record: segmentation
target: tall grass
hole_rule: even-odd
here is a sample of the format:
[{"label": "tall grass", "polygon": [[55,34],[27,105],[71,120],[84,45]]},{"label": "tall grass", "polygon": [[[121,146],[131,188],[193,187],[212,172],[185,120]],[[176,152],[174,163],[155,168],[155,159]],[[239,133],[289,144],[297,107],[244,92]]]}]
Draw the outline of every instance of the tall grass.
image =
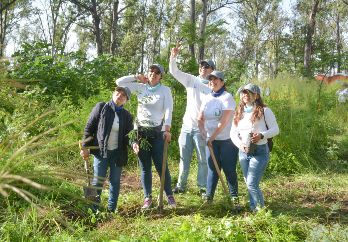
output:
[{"label": "tall grass", "polygon": [[[311,223],[298,222],[290,215],[273,216],[271,212],[265,211],[257,216],[244,216],[224,217],[224,209],[214,210],[215,217],[209,213],[205,215],[200,214],[172,215],[167,219],[156,218],[152,219],[140,213],[128,218],[116,217],[114,221],[116,227],[123,225],[123,234],[119,236],[113,227],[105,230],[93,230],[96,223],[108,225],[108,221],[88,213],[88,206],[82,199],[83,163],[79,156],[77,141],[82,137],[83,128],[90,112],[97,102],[110,100],[112,93],[108,90],[102,90],[98,94],[87,99],[81,98],[72,102],[72,95],[62,101],[53,97],[49,103],[40,103],[40,90],[29,91],[19,94],[13,94],[9,101],[0,104],[0,113],[4,114],[0,120],[0,153],[0,201],[3,206],[0,209],[0,240],[22,241],[31,240],[39,241],[56,240],[106,240],[112,237],[125,241],[145,239],[149,240],[178,241],[264,240],[284,241],[291,240],[303,240],[308,236],[314,238],[327,235],[331,233],[319,226],[311,232],[306,230],[315,226]],[[348,124],[348,106],[337,104],[335,93],[338,86],[322,86],[313,80],[302,80],[288,75],[277,79],[259,83],[263,88],[270,87],[272,95],[264,96],[265,102],[273,109],[282,133],[275,138],[275,144],[268,170],[268,175],[280,173],[285,175],[330,168],[342,172],[347,171]],[[177,167],[179,154],[177,141],[186,104],[186,93],[179,88],[174,91],[175,101],[172,132],[173,138],[169,154],[171,167]],[[141,190],[128,192],[134,199],[119,201],[126,209],[138,206]],[[133,97],[126,107],[135,115],[136,111],[136,99]],[[196,203],[201,207],[201,201],[189,193],[189,204]],[[130,170],[137,166],[136,158],[132,153],[129,164]],[[10,89],[4,87],[0,93],[0,97],[5,97]],[[156,220],[164,225],[159,228]],[[46,109],[55,110],[46,113]],[[338,232],[336,236],[345,236]]]},{"label": "tall grass", "polygon": [[339,105],[335,93],[337,89],[336,85],[331,86],[323,85],[319,82],[315,80],[309,80],[297,78],[288,75],[284,75],[274,80],[268,81],[259,85],[270,88],[271,92],[270,96],[265,96],[265,101],[272,109],[276,116],[281,131],[279,136],[275,137],[275,145],[270,164],[270,170],[278,172],[288,173],[301,172],[310,170],[325,169],[329,167],[331,162],[337,162],[330,152],[337,144],[337,137],[345,137],[348,133],[348,105]]}]

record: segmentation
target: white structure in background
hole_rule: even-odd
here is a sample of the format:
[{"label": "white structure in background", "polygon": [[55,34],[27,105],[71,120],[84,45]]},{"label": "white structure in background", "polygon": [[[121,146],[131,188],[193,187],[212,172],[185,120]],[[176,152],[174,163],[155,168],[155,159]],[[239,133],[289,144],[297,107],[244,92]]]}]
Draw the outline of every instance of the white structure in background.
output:
[{"label": "white structure in background", "polygon": [[345,103],[348,99],[348,84],[346,83],[344,83],[342,84],[343,88],[337,91],[336,94],[337,96],[338,94],[338,102],[341,103]]}]

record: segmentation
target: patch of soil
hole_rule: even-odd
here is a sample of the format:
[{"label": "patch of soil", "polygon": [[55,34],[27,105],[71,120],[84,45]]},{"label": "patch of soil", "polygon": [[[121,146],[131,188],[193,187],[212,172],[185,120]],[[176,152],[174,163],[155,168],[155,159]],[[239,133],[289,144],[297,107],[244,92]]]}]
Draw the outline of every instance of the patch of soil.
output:
[{"label": "patch of soil", "polygon": [[121,176],[121,182],[122,192],[132,191],[136,190],[140,190],[142,189],[141,185],[140,176],[137,174],[133,172],[123,172]]}]

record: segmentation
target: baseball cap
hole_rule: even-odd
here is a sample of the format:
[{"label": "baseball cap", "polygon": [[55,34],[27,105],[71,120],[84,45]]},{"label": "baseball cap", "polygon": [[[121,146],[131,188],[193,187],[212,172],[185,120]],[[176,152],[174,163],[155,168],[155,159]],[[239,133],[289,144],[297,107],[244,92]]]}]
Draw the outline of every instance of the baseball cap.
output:
[{"label": "baseball cap", "polygon": [[216,69],[215,64],[212,60],[204,60],[200,61],[200,64],[206,63],[207,64],[211,67],[212,67],[213,71],[214,70]]},{"label": "baseball cap", "polygon": [[250,83],[248,84],[242,88],[242,92],[243,90],[247,90],[253,93],[257,93],[257,94],[261,95],[261,91],[259,87],[256,85],[252,83]]},{"label": "baseball cap", "polygon": [[160,72],[162,76],[164,73],[164,69],[162,65],[158,64],[153,64],[149,67],[152,68],[153,68],[153,67],[158,69]]},{"label": "baseball cap", "polygon": [[122,91],[125,95],[126,93],[127,100],[129,100],[131,95],[131,92],[129,88],[127,87],[117,86],[115,90],[116,91]]},{"label": "baseball cap", "polygon": [[207,78],[209,81],[212,76],[213,78],[213,76],[218,78],[222,80],[223,82],[224,80],[224,73],[221,71],[214,71],[208,75]]}]

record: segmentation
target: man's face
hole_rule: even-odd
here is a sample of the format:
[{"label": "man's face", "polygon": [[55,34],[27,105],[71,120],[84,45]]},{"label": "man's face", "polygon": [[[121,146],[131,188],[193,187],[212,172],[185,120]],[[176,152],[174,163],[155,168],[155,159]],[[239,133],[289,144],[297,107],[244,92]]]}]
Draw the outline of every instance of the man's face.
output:
[{"label": "man's face", "polygon": [[206,79],[206,78],[209,74],[213,72],[213,69],[208,63],[204,62],[200,64],[199,73],[199,74],[202,78]]}]

